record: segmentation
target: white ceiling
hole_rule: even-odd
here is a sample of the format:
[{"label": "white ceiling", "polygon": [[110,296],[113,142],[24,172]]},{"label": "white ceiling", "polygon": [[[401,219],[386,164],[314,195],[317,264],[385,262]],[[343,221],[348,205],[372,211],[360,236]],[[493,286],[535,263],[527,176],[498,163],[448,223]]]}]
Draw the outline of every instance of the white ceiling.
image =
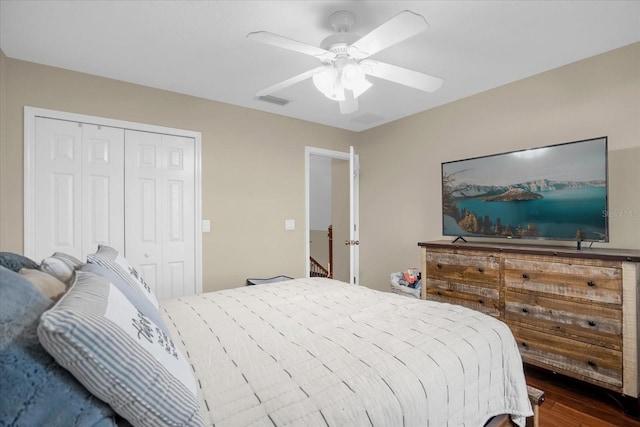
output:
[{"label": "white ceiling", "polygon": [[[0,0],[0,47],[8,57],[82,72],[292,117],[354,131],[364,130],[628,44],[640,41],[640,1],[242,1],[34,1]],[[340,115],[337,103],[318,93],[309,79],[272,95],[292,101],[283,107],[255,99],[255,92],[320,65],[315,58],[246,39],[248,32],[264,30],[316,46],[333,31],[327,20],[331,12],[343,9],[352,10],[357,17],[353,32],[364,35],[405,9],[424,15],[430,26],[429,30],[376,54],[371,58],[443,78],[445,83],[437,92],[427,93],[371,77],[374,86],[360,97],[360,111],[349,115]]]}]

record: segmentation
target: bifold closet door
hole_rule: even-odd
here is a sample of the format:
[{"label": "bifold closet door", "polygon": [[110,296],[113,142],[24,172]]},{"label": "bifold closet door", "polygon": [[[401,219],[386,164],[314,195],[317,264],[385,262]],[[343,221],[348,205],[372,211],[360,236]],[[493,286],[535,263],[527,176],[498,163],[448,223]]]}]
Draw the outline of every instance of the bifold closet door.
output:
[{"label": "bifold closet door", "polygon": [[125,251],[127,260],[140,272],[160,300],[194,294],[196,290],[195,275],[195,142],[193,138],[137,131],[125,130]]},{"label": "bifold closet door", "polygon": [[122,248],[124,241],[123,203],[124,199],[123,171],[124,165],[124,129],[38,117],[35,121],[35,141],[33,157],[34,180],[33,203],[33,258],[38,261],[57,251],[67,253],[84,261],[88,253],[95,252],[99,242]]}]

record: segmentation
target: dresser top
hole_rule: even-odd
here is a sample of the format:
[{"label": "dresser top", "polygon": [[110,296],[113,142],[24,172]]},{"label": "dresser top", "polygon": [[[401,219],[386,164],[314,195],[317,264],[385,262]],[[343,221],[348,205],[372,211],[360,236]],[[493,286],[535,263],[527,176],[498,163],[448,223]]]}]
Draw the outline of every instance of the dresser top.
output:
[{"label": "dresser top", "polygon": [[587,244],[583,244],[583,248],[578,251],[576,247],[562,246],[553,246],[533,244],[525,244],[519,243],[515,244],[503,243],[479,242],[472,241],[462,242],[459,241],[454,243],[448,240],[436,240],[438,241],[419,242],[418,246],[426,248],[437,249],[452,249],[471,250],[493,252],[504,252],[537,255],[550,255],[564,257],[621,261],[634,262],[640,262],[640,250],[624,249],[592,248],[588,248]]}]

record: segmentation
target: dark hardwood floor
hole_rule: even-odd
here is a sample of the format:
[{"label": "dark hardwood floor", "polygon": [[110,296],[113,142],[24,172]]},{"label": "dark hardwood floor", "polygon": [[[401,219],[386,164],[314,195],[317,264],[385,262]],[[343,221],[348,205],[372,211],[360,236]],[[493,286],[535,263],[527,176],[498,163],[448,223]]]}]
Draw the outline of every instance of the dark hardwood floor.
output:
[{"label": "dark hardwood floor", "polygon": [[545,400],[540,407],[540,420],[539,427],[640,427],[640,420],[632,418],[624,414],[622,408],[617,400],[618,396],[603,389],[559,375],[533,367],[525,366],[525,372],[528,384],[545,392]]}]

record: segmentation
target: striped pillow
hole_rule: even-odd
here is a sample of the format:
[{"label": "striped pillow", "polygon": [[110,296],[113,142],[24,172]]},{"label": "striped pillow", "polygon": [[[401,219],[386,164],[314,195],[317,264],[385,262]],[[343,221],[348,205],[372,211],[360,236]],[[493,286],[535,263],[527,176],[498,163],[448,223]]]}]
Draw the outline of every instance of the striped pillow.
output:
[{"label": "striped pillow", "polygon": [[99,245],[97,252],[93,254],[88,254],[87,259],[88,263],[97,264],[112,271],[139,291],[149,299],[156,308],[159,306],[157,299],[149,285],[145,282],[143,278],[117,250],[106,245]]},{"label": "striped pillow", "polygon": [[42,315],[38,329],[38,337],[43,347],[54,357],[57,362],[68,370],[94,395],[107,403],[119,414],[136,426],[180,425],[185,426],[201,426],[203,422],[200,413],[195,382],[190,366],[180,350],[167,335],[150,320],[136,309],[118,289],[104,278],[78,270],[73,286],[53,308]]},{"label": "striped pillow", "polygon": [[149,299],[111,270],[96,264],[87,263],[78,269],[81,271],[94,274],[98,276],[102,277],[112,284],[128,299],[131,304],[165,333],[169,331],[164,321],[161,316],[159,309],[153,305]]}]

